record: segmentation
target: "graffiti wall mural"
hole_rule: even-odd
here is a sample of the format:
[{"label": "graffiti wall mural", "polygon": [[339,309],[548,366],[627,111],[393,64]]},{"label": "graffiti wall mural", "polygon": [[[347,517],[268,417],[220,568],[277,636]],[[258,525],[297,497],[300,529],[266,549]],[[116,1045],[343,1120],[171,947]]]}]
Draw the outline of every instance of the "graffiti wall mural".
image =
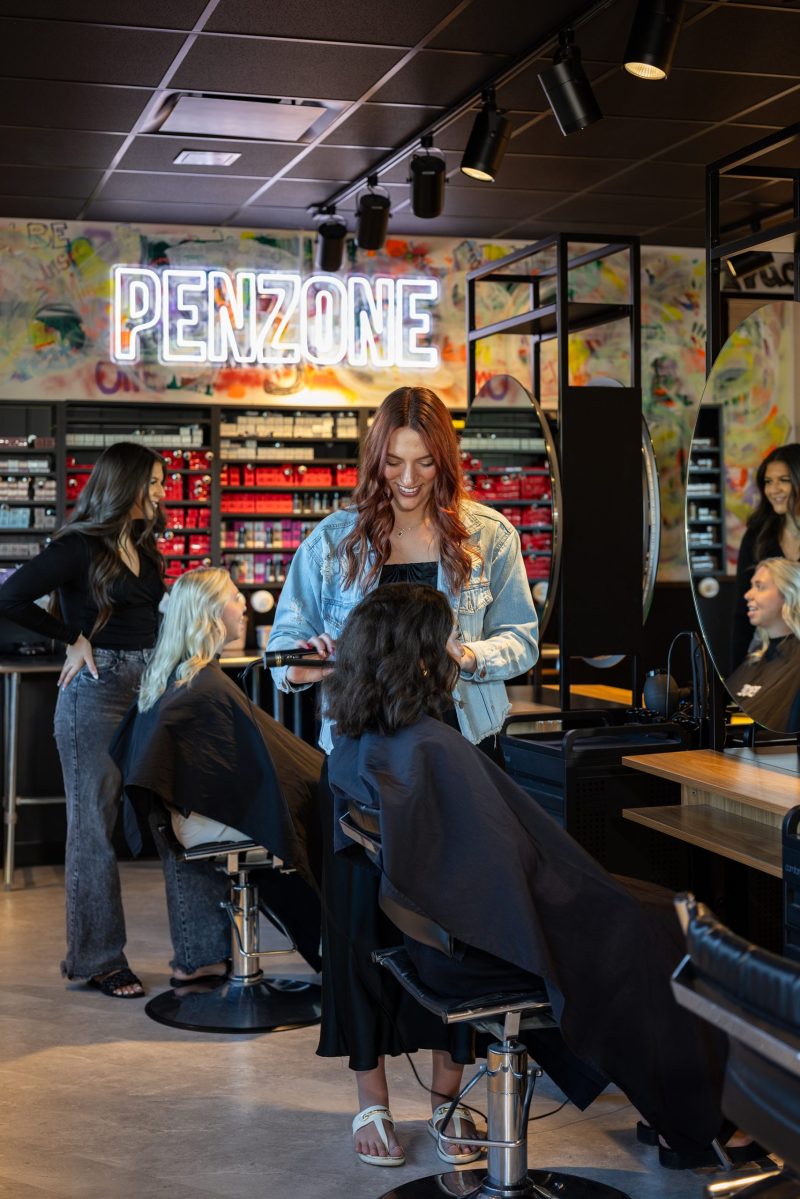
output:
[{"label": "graffiti wall mural", "polygon": [[[454,408],[466,404],[466,272],[517,248],[517,243],[414,237],[390,238],[380,254],[362,254],[350,242],[343,276],[436,281],[439,299],[430,309],[431,329],[418,343],[435,347],[436,366],[378,365],[342,361],[227,362],[163,362],[157,337],[142,333],[136,362],[115,361],[111,350],[113,266],[120,264],[181,271],[282,272],[306,277],[313,274],[314,237],[307,233],[18,220],[0,222],[0,399],[143,399],[156,402],[205,401],[256,406],[302,403],[373,405],[399,384],[420,383],[432,387]],[[689,442],[705,378],[704,263],[698,250],[642,249],[642,360],[643,406],[658,457],[664,527],[660,579],[686,578],[683,536],[683,491]],[[779,330],[753,335],[759,352],[740,347],[736,385],[741,396],[739,429],[765,429],[754,452],[784,428],[786,370],[765,375],[765,363],[782,347]],[[627,328],[612,324],[570,338],[570,375],[576,384],[601,376],[628,380]],[[477,387],[496,374],[511,374],[530,387],[530,356],[526,338],[500,337],[478,342]],[[610,300],[628,297],[625,256],[601,260],[572,273],[571,285],[576,298]],[[526,301],[527,287],[481,288],[478,324],[490,323],[521,310]],[[550,409],[557,403],[555,345],[550,342],[543,350],[540,399]],[[748,502],[747,481],[733,480],[731,536],[737,539]],[[269,316],[270,296],[264,296],[261,317]],[[290,341],[295,331],[291,320],[283,334]]]}]

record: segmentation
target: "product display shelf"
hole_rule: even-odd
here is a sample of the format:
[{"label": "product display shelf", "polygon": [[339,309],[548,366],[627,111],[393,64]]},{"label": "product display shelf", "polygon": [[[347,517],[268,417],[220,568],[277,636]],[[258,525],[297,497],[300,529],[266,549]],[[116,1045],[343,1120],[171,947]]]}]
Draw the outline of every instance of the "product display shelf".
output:
[{"label": "product display shelf", "polygon": [[725,492],[722,408],[715,404],[703,404],[699,412],[695,435],[692,442],[688,466],[686,492],[686,528],[687,550],[691,573],[696,576],[719,576],[725,573]]},{"label": "product display shelf", "polygon": [[165,558],[167,579],[172,580],[189,569],[219,561],[213,509],[215,462],[213,443],[215,432],[214,411],[209,407],[171,409],[141,405],[122,405],[115,407],[76,404],[67,406],[66,433],[66,499],[68,508],[78,497],[99,454],[112,443],[128,440],[145,445],[161,454],[165,461],[164,505],[167,527],[158,543]]},{"label": "product display shelf", "polygon": [[2,424],[0,428],[0,574],[36,556],[60,522],[58,476],[58,459],[54,408],[50,405],[25,405],[11,404],[4,407]]},{"label": "product display shelf", "polygon": [[344,504],[357,480],[359,442],[367,430],[367,411],[314,411],[270,410],[223,414],[220,424],[220,496],[221,560],[243,588],[280,591],[296,549],[322,519]]},{"label": "product display shelf", "polygon": [[472,498],[497,510],[513,524],[519,534],[527,574],[532,586],[550,577],[553,548],[552,489],[545,442],[533,409],[519,408],[485,408],[475,404],[472,409],[461,437],[462,463]]}]

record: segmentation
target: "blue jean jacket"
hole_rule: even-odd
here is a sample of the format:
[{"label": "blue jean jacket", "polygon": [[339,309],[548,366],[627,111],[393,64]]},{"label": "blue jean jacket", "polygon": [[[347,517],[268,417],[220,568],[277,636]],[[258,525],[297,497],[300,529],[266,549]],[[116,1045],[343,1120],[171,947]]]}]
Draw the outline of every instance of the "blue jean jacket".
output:
[{"label": "blue jean jacket", "polygon": [[[466,500],[460,514],[468,534],[465,545],[478,551],[469,580],[456,596],[450,590],[440,562],[437,587],[450,601],[458,627],[458,635],[476,656],[476,669],[472,675],[462,673],[453,695],[461,731],[473,744],[501,730],[510,708],[504,680],[524,674],[538,659],[538,623],[516,531],[506,519],[491,508]],[[276,611],[268,648],[274,650],[293,648],[300,642],[325,631],[336,641],[356,603],[367,593],[358,581],[345,590],[339,556],[340,543],[355,525],[356,514],[344,509],[325,518],[295,553]],[[285,692],[297,691],[311,685],[292,685],[287,679],[287,666],[271,671],[277,686]],[[319,746],[328,754],[332,747],[331,722],[323,715]]]}]

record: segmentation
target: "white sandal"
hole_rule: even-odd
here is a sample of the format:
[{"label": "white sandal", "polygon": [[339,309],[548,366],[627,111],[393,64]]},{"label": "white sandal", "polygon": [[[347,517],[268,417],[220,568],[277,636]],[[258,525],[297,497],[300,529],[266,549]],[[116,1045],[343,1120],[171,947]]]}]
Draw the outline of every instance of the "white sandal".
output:
[{"label": "white sandal", "polygon": [[369,1123],[375,1123],[382,1141],[387,1151],[387,1156],[381,1156],[357,1152],[358,1159],[367,1164],[382,1167],[396,1167],[403,1166],[406,1161],[405,1152],[400,1156],[394,1156],[388,1155],[389,1147],[388,1139],[385,1129],[385,1122],[390,1123],[394,1127],[396,1122],[387,1106],[373,1105],[364,1109],[355,1116],[352,1122],[352,1130],[354,1134]]},{"label": "white sandal", "polygon": [[[464,1164],[476,1161],[486,1151],[482,1148],[468,1153],[447,1153],[441,1146],[440,1135],[447,1141],[447,1134],[441,1134],[437,1125],[445,1120],[450,1109],[450,1103],[446,1102],[436,1108],[427,1124],[428,1131],[437,1142],[437,1153],[441,1160],[452,1165]],[[452,1117],[455,1128],[454,1136],[459,1138],[463,1136],[462,1127],[462,1119],[474,1123],[472,1115],[468,1109],[459,1103],[455,1108]]]}]

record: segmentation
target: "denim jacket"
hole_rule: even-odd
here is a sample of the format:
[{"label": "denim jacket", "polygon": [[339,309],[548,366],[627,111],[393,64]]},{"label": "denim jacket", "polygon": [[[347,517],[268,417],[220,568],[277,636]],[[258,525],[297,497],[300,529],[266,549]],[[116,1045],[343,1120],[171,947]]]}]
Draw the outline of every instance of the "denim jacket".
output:
[{"label": "denim jacket", "polygon": [[[451,602],[458,628],[458,636],[475,654],[476,668],[473,674],[462,673],[453,695],[461,731],[473,744],[501,730],[510,708],[503,680],[525,673],[538,660],[538,623],[516,531],[506,519],[491,508],[466,500],[460,514],[468,533],[466,545],[477,550],[481,557],[474,560],[470,578],[457,595],[451,593],[440,562],[437,587]],[[345,590],[339,558],[339,545],[355,524],[356,513],[346,509],[327,516],[296,551],[276,611],[268,649],[289,649],[324,631],[336,641],[354,607],[366,593],[358,580]],[[298,691],[310,685],[293,685],[286,679],[287,666],[271,671],[278,687],[284,691]],[[332,747],[331,722],[323,715],[320,746],[328,754]]]}]

